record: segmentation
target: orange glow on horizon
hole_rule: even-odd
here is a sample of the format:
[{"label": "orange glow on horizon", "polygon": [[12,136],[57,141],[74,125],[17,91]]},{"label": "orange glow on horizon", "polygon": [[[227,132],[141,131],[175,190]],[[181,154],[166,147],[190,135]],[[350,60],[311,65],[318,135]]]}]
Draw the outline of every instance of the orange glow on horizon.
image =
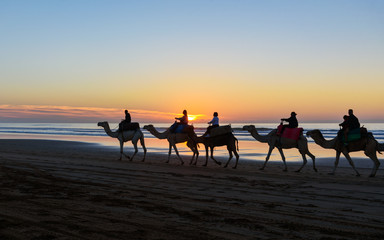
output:
[{"label": "orange glow on horizon", "polygon": [[189,121],[193,121],[197,119],[197,116],[193,115],[189,115],[188,118]]},{"label": "orange glow on horizon", "polygon": [[[372,109],[365,106],[336,106],[325,108],[324,106],[314,109],[310,106],[292,106],[289,104],[279,104],[282,106],[274,106],[266,110],[261,107],[263,106],[256,107],[250,111],[246,112],[238,108],[234,108],[226,109],[218,107],[214,109],[219,112],[219,118],[222,123],[249,122],[274,122],[279,123],[281,118],[288,117],[291,111],[298,113],[298,118],[299,122],[335,122],[342,121],[342,116],[346,114],[349,108],[353,108],[356,114],[362,122],[366,121],[381,122],[384,116],[382,111],[377,111],[373,113]],[[124,117],[124,108],[108,108],[86,107],[57,106],[37,105],[0,105],[0,122],[90,122],[107,121],[117,123]],[[134,109],[128,108],[133,121],[144,123],[171,123],[175,121],[174,116],[180,117],[183,116],[174,112]],[[206,123],[212,119],[211,114],[192,114],[188,115],[188,120],[192,123]],[[203,112],[198,109],[194,109],[193,112]]]}]

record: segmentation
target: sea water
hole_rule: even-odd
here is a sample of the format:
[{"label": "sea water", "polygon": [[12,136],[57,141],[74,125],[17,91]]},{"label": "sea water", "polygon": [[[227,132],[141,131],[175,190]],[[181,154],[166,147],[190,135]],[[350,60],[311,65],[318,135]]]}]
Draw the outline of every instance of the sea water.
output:
[{"label": "sea water", "polygon": [[[77,141],[100,144],[101,146],[115,147],[117,152],[119,144],[117,140],[106,135],[105,131],[95,123],[0,123],[0,139],[41,139],[58,140]],[[266,135],[271,131],[276,128],[278,124],[274,123],[230,123],[238,140],[240,159],[255,160],[264,160],[268,151],[268,145],[265,143],[259,143],[251,136],[249,132],[241,130],[244,125],[255,125],[260,135]],[[339,128],[338,123],[301,123],[299,127],[304,128],[304,135],[308,130],[319,129],[327,140],[336,137]],[[162,153],[167,154],[169,146],[167,140],[161,140],[156,138],[146,130],[142,129],[145,138],[145,142],[148,152]],[[331,149],[324,149],[314,143],[313,139],[308,138],[309,150],[315,155],[317,159],[327,159],[334,158],[336,152]],[[363,125],[369,130],[380,143],[384,143],[384,123],[364,123]],[[301,156],[297,149],[288,149],[284,151],[287,161],[302,161]],[[214,152],[215,156],[222,157],[228,157],[228,150],[224,147],[217,147]],[[205,132],[207,124],[197,123],[194,124],[196,134],[199,136]],[[187,147],[185,143],[177,144],[178,149],[182,155],[187,155],[192,156],[191,152]],[[159,132],[165,131],[171,124],[163,123],[151,123],[156,127]],[[279,152],[275,149],[271,156],[270,161],[282,161]],[[353,157],[366,158],[362,151],[350,154]],[[125,143],[125,149],[128,153],[133,151],[132,143]],[[118,123],[110,123],[111,131],[116,131],[118,127]],[[205,151],[204,146],[200,144],[199,152],[201,156],[205,156]],[[143,151],[138,143],[139,153]],[[147,123],[140,123],[141,128]],[[378,155],[380,160],[384,158],[380,155]]]}]

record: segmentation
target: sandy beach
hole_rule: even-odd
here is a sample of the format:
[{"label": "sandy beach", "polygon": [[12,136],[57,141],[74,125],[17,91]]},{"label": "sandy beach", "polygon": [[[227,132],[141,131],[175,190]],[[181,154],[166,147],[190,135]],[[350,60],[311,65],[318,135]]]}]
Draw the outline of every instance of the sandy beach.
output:
[{"label": "sandy beach", "polygon": [[311,165],[306,166],[301,173],[294,172],[298,167],[297,163],[288,163],[289,172],[282,172],[283,166],[280,162],[270,163],[264,171],[260,171],[261,161],[242,161],[241,154],[238,169],[224,169],[210,161],[207,168],[201,166],[205,155],[202,150],[197,166],[188,166],[189,158],[184,157],[186,165],[181,166],[175,157],[166,165],[166,155],[149,153],[145,163],[141,162],[142,152],[132,161],[117,161],[118,153],[114,148],[78,142],[45,140],[14,140],[0,140],[0,239],[188,239],[381,239],[384,233],[384,173],[382,165],[375,178],[368,178],[371,168],[359,168],[362,177],[355,177],[351,167],[338,168],[335,176],[328,175],[332,166],[318,165],[318,173],[313,172]]}]

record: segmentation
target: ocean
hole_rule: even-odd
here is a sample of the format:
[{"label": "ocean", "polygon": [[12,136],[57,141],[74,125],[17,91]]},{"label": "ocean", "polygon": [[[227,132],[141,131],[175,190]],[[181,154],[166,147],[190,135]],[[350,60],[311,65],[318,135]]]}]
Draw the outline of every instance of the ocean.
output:
[{"label": "ocean", "polygon": [[[46,139],[55,140],[78,141],[98,144],[106,147],[116,148],[117,154],[119,145],[117,140],[107,136],[103,129],[97,126],[97,123],[0,123],[0,139]],[[261,135],[265,135],[277,127],[278,123],[230,123],[234,130],[234,134],[239,141],[239,149],[240,159],[255,160],[264,160],[268,150],[268,145],[264,143],[259,143],[246,131],[241,130],[243,126],[252,124],[255,125]],[[339,130],[338,123],[301,123],[299,127],[304,128],[304,132],[315,129],[320,129],[326,139],[334,138]],[[161,140],[156,138],[147,131],[142,128],[145,138],[145,142],[148,152],[164,153],[168,154],[168,144],[167,140]],[[310,151],[316,156],[317,160],[322,159],[334,159],[335,151],[328,149],[324,149],[314,143],[312,139],[308,137],[309,147]],[[380,143],[384,143],[384,123],[362,123],[374,136]],[[287,161],[302,161],[301,156],[297,149],[288,149],[284,151]],[[215,156],[224,158],[229,155],[225,147],[219,147],[215,149]],[[198,136],[202,135],[206,131],[207,124],[194,124],[195,130]],[[176,145],[181,154],[192,156],[190,151],[184,143]],[[157,128],[159,132],[165,131],[171,124],[163,123],[151,123]],[[276,149],[272,153],[270,161],[281,161],[281,157]],[[204,160],[205,152],[204,146],[200,146],[199,150],[200,154],[200,161]],[[362,151],[351,154],[352,158],[356,157],[361,158],[366,158]],[[132,144],[129,142],[125,144],[125,150],[129,153],[133,151]],[[119,123],[110,123],[111,130],[116,130]],[[139,153],[143,152],[139,143]],[[147,123],[140,123],[141,128]],[[380,160],[383,159],[382,155],[378,155]],[[309,163],[312,161],[308,158]],[[368,160],[369,164],[372,161]],[[220,125],[226,125],[225,123]]]}]

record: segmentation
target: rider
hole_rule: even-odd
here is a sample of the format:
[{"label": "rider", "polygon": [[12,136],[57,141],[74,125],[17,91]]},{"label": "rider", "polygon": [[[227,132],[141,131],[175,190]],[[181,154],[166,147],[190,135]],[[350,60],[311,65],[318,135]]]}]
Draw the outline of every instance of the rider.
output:
[{"label": "rider", "polygon": [[127,111],[129,110],[125,110],[125,122],[127,123],[131,123],[131,117],[129,112]]},{"label": "rider", "polygon": [[282,128],[279,134],[281,135],[286,127],[289,128],[294,128],[298,127],[298,121],[296,117],[297,114],[295,112],[291,112],[291,117],[289,118],[282,118],[281,121],[283,122],[285,121],[289,123],[287,124],[282,125]]},{"label": "rider", "polygon": [[344,121],[338,125],[342,128],[340,129],[347,129],[349,126],[348,120],[349,116],[345,115],[343,117]]},{"label": "rider", "polygon": [[183,110],[183,116],[179,118],[176,117],[174,118],[180,122],[175,121],[175,123],[171,126],[170,130],[171,132],[175,132],[178,126],[181,125],[187,126],[188,124],[188,118],[187,111],[185,110]]},{"label": "rider", "polygon": [[349,109],[348,113],[349,115],[348,120],[349,130],[354,130],[352,129],[360,128],[360,124],[358,118],[353,114],[353,110],[351,109]]},{"label": "rider", "polygon": [[344,122],[338,125],[342,127],[343,128],[339,131],[338,135],[340,139],[340,141],[342,141],[341,134],[344,134],[344,144],[347,144],[348,140],[348,134],[351,130],[360,128],[360,124],[358,118],[353,114],[353,110],[349,108],[348,113],[348,117],[346,114],[344,117]]},{"label": "rider", "polygon": [[295,112],[291,112],[291,117],[286,119],[282,118],[284,119],[281,119],[281,121],[285,121],[288,122],[288,125],[282,125],[289,128],[294,128],[298,127],[298,121],[296,117],[297,114]]},{"label": "rider", "polygon": [[210,127],[209,125],[206,131],[203,135],[205,137],[209,137],[209,132],[210,134],[211,129],[218,127],[219,127],[219,122],[218,113],[216,112],[214,112],[213,116],[214,116],[212,120],[209,122],[208,123],[208,124],[212,124]]},{"label": "rider", "polygon": [[129,112],[127,111],[129,110],[125,110],[125,119],[120,122],[119,125],[119,131],[123,131],[125,125],[125,128],[129,127],[128,126],[131,122],[131,117]]},{"label": "rider", "polygon": [[175,117],[176,120],[179,120],[179,124],[186,125],[188,125],[188,118],[187,111],[185,110],[183,110],[183,116],[179,118]]}]

